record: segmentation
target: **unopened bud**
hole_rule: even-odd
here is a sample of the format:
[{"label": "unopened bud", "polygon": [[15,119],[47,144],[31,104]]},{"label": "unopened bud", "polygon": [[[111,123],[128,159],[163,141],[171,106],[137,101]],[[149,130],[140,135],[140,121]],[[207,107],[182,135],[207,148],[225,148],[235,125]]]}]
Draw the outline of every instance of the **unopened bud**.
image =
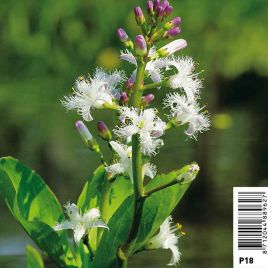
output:
[{"label": "unopened bud", "polygon": [[172,23],[173,27],[177,27],[178,26],[181,24],[181,18],[179,17],[175,17],[171,20],[171,25]]},{"label": "unopened bud", "polygon": [[167,22],[164,26],[164,29],[169,30],[175,27],[178,27],[181,23],[181,18],[179,17],[174,17],[171,21]]},{"label": "unopened bud", "polygon": [[147,0],[147,12],[149,15],[153,15],[154,9],[154,5],[152,1],[151,0]]},{"label": "unopened bud", "polygon": [[143,14],[143,12],[140,6],[138,6],[134,8],[134,12],[136,21],[138,25],[143,25],[145,22],[145,18]]},{"label": "unopened bud", "polygon": [[97,124],[98,133],[100,137],[107,141],[110,141],[112,138],[112,134],[108,127],[107,126],[103,121],[99,121]]},{"label": "unopened bud", "polygon": [[171,6],[167,0],[164,0],[162,4],[160,0],[159,2],[158,0],[154,2],[154,8],[156,16],[159,17],[169,16],[172,12],[173,11],[173,7]]},{"label": "unopened bud", "polygon": [[133,89],[134,85],[135,80],[134,82],[132,79],[128,79],[126,82],[125,87],[126,85],[126,89],[131,90]]},{"label": "unopened bud", "polygon": [[118,30],[117,28],[117,33],[118,37],[121,42],[126,42],[129,38],[127,34],[124,29],[120,28]]},{"label": "unopened bud", "polygon": [[165,15],[167,16],[171,15],[173,11],[173,7],[170,5],[168,5],[165,9]]},{"label": "unopened bud", "polygon": [[128,96],[126,92],[122,92],[120,96],[120,103],[122,104],[126,104],[127,103],[129,99],[128,100]]},{"label": "unopened bud", "polygon": [[77,121],[76,123],[76,127],[83,140],[84,140],[86,144],[88,140],[92,140],[93,138],[93,137],[88,129],[85,124],[81,121]]},{"label": "unopened bud", "polygon": [[138,35],[137,37],[136,35],[135,42],[135,50],[136,54],[140,56],[144,56],[147,52],[147,45],[145,40],[143,36],[142,35]]},{"label": "unopened bud", "polygon": [[174,27],[176,28],[173,28],[164,33],[164,37],[166,38],[170,38],[175,36],[179,34],[181,31],[182,30],[178,27]]},{"label": "unopened bud", "polygon": [[180,50],[186,47],[187,45],[187,44],[186,40],[182,39],[177,39],[164,46],[157,51],[158,55],[161,57],[165,57],[171,55]]},{"label": "unopened bud", "polygon": [[99,152],[99,146],[95,139],[94,139],[92,135],[86,126],[82,121],[77,121],[75,125],[76,125],[76,128],[85,143],[89,148],[90,149],[94,151]]},{"label": "unopened bud", "polygon": [[142,104],[143,106],[147,106],[153,101],[155,97],[154,94],[150,93],[151,94],[147,94],[147,95],[142,97]]},{"label": "unopened bud", "polygon": [[117,34],[120,41],[128,48],[134,49],[133,48],[134,46],[132,41],[130,39],[127,34],[123,28],[119,28],[118,30],[117,28]]},{"label": "unopened bud", "polygon": [[161,0],[155,0],[154,3],[154,9],[155,11],[157,7],[161,5]]},{"label": "unopened bud", "polygon": [[157,17],[162,17],[164,14],[164,8],[160,5],[161,6],[157,6],[155,9],[155,13]]}]

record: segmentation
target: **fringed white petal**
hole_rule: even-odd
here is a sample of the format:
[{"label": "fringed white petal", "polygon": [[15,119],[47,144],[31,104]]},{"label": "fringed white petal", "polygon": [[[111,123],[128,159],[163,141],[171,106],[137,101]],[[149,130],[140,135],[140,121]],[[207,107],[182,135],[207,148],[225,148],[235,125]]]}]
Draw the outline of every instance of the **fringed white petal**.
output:
[{"label": "fringed white petal", "polygon": [[87,225],[87,228],[104,228],[109,229],[109,228],[105,223],[105,222],[101,220],[97,220],[93,222],[89,222]]},{"label": "fringed white petal", "polygon": [[156,166],[150,163],[147,163],[143,165],[143,171],[145,176],[147,176],[152,179],[155,177],[156,173]]},{"label": "fringed white petal", "polygon": [[74,240],[76,244],[79,244],[83,236],[85,235],[86,231],[83,225],[81,224],[79,224],[75,227],[74,232]]},{"label": "fringed white petal", "polygon": [[74,227],[72,223],[70,221],[66,220],[62,222],[55,225],[53,228],[55,231],[65,230],[69,229],[73,229]]},{"label": "fringed white petal", "polygon": [[125,51],[121,51],[120,58],[121,59],[126,61],[132,64],[137,66],[137,62],[135,57],[130,51],[126,50]]},{"label": "fringed white petal", "polygon": [[91,209],[83,215],[83,220],[86,222],[94,221],[95,219],[100,218],[101,214],[100,216],[100,213],[99,209],[95,208],[93,208]]},{"label": "fringed white petal", "polygon": [[121,163],[115,163],[109,166],[105,167],[105,169],[109,174],[110,172],[113,176],[115,175],[124,173],[124,169]]},{"label": "fringed white petal", "polygon": [[179,251],[178,247],[174,245],[175,246],[170,246],[169,249],[171,250],[172,254],[171,260],[170,261],[167,265],[171,266],[176,265],[178,264],[180,260],[181,254]]}]

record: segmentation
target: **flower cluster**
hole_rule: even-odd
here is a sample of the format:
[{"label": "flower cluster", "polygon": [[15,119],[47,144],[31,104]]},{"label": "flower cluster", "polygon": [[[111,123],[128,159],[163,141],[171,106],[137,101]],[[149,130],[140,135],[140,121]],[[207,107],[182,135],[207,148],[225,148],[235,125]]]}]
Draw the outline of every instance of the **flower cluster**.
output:
[{"label": "flower cluster", "polygon": [[[101,152],[101,147],[82,121],[77,121],[76,126],[83,139],[89,148],[99,154],[109,178],[116,179],[117,175],[122,175],[130,179],[134,186],[134,191],[141,189],[138,197],[143,195],[144,177],[146,176],[152,179],[156,176],[156,167],[150,163],[152,157],[159,152],[160,147],[164,145],[163,137],[170,128],[187,125],[186,136],[196,139],[198,133],[208,130],[210,123],[208,115],[203,106],[199,104],[200,100],[200,91],[203,86],[195,67],[193,59],[187,56],[178,56],[174,54],[187,47],[187,41],[181,38],[176,39],[181,33],[182,19],[177,16],[170,19],[173,9],[167,0],[147,0],[147,16],[138,5],[134,10],[135,19],[141,30],[140,34],[132,38],[122,27],[117,30],[117,36],[124,46],[119,58],[133,65],[133,70],[128,76],[122,71],[107,73],[99,67],[92,76],[77,79],[72,95],[63,97],[62,104],[69,110],[75,109],[84,121],[93,121],[93,109],[110,109],[118,121],[116,125],[111,131],[103,121],[97,123],[97,129],[101,138],[108,143],[113,156],[111,161],[107,162]],[[70,220],[57,225],[54,229],[58,230],[70,228],[74,230],[75,241],[79,242],[89,228],[94,226],[101,227],[107,226],[99,220],[101,214],[96,210],[91,210],[82,216],[74,204],[65,207]],[[180,253],[177,248],[179,235],[176,234],[176,228],[171,226],[171,217],[168,217],[160,227],[160,232],[146,243],[145,248],[150,249],[162,248],[171,250],[173,255],[170,265],[177,264],[180,258]],[[162,101],[162,106],[170,111],[164,120],[153,105],[158,90],[170,90]],[[189,182],[196,169],[196,164],[190,176],[178,178],[177,183]],[[157,41],[166,41],[170,42],[162,47],[156,47]],[[138,179],[142,180],[137,183]]]}]

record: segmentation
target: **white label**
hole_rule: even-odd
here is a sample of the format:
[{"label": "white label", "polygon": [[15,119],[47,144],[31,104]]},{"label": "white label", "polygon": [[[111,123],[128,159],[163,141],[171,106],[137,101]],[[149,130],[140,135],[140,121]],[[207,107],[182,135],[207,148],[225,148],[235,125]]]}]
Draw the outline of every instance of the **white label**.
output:
[{"label": "white label", "polygon": [[268,225],[267,215],[268,211],[267,203],[268,201],[268,187],[234,187],[233,192],[233,258],[234,268],[268,268],[268,243],[267,239]]}]

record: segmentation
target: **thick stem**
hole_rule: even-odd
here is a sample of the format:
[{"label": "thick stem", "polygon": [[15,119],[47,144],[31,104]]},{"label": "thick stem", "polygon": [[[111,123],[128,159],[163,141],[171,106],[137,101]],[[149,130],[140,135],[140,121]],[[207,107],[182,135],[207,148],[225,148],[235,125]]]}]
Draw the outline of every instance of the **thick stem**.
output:
[{"label": "thick stem", "polygon": [[142,60],[141,59],[138,63],[137,71],[136,80],[134,88],[134,91],[131,100],[131,106],[139,108],[141,103],[141,99],[143,91],[142,89],[143,85],[144,75],[146,63]]},{"label": "thick stem", "polygon": [[138,200],[140,200],[143,194],[143,187],[142,168],[142,156],[139,139],[139,135],[137,134],[136,134],[132,136],[132,157],[133,177],[133,182],[135,199]]},{"label": "thick stem", "polygon": [[136,237],[139,229],[142,213],[144,201],[143,198],[143,189],[142,166],[142,156],[140,147],[139,136],[138,134],[132,136],[132,157],[133,175],[134,197],[133,218],[128,238],[123,248],[124,254],[125,252],[126,258],[129,254],[129,249],[130,251],[129,245]]},{"label": "thick stem", "polygon": [[[132,241],[136,238],[139,229],[142,213],[144,201],[143,196],[143,189],[142,166],[142,155],[140,145],[139,136],[140,135],[136,134],[132,136],[132,155],[133,177],[134,196],[133,213],[133,217],[131,226],[127,241],[126,240],[125,244],[120,248],[124,255],[124,265],[126,265],[126,261],[128,257],[131,250],[130,246]],[[141,99],[143,91],[144,74],[145,70],[146,63],[143,59],[138,61],[137,73],[136,78],[133,95],[132,94],[131,104],[133,107],[140,108],[141,103]]]},{"label": "thick stem", "polygon": [[122,268],[127,268],[127,260],[125,260],[124,259]]}]

